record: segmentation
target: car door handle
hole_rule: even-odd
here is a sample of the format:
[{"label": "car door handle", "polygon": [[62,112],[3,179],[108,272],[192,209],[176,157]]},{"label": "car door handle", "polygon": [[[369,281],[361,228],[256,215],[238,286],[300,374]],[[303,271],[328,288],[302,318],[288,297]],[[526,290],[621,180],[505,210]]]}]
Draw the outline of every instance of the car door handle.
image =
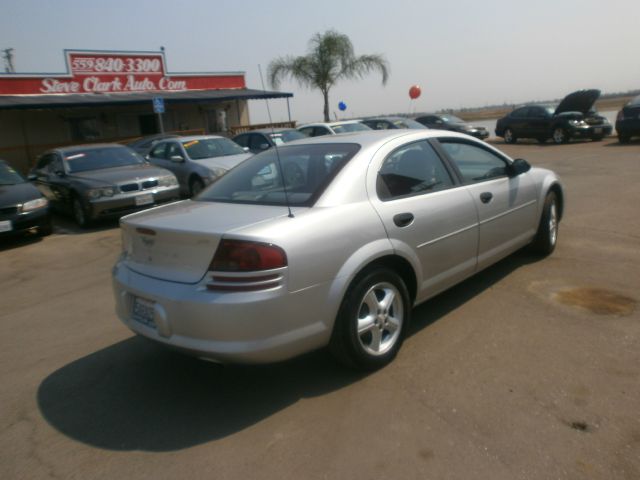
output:
[{"label": "car door handle", "polygon": [[488,203],[492,200],[493,196],[494,195],[490,192],[484,192],[480,194],[480,198],[483,203]]},{"label": "car door handle", "polygon": [[413,214],[409,213],[400,213],[402,214],[398,214],[393,217],[393,221],[395,225],[401,228],[409,225],[413,222],[414,218]]}]

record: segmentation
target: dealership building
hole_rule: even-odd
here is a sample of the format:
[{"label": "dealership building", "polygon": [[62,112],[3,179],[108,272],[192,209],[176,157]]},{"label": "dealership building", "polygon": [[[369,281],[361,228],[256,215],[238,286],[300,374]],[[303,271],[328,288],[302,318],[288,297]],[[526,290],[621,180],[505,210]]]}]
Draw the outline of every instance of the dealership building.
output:
[{"label": "dealership building", "polygon": [[[53,147],[92,142],[121,142],[160,132],[204,133],[228,135],[235,132],[250,129],[249,101],[263,99],[285,99],[289,108],[290,93],[257,90],[246,88],[244,72],[190,73],[167,73],[164,52],[128,52],[65,50],[66,73],[57,74],[0,74],[0,158],[8,161],[18,169],[26,173],[42,152]],[[289,114],[289,121],[279,126],[293,125]]]}]

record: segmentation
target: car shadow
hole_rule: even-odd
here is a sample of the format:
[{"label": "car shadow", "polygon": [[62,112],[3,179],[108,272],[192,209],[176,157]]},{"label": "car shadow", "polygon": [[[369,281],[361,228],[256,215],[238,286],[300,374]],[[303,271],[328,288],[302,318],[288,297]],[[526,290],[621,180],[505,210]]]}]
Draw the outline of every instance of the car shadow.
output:
[{"label": "car shadow", "polygon": [[620,143],[620,142],[616,140],[616,141],[608,143],[604,146],[609,147],[621,147],[623,148],[628,147],[637,148],[640,144],[640,138],[636,139],[633,139],[629,141],[624,143]]},{"label": "car shadow", "polygon": [[0,252],[14,249],[23,247],[27,245],[37,244],[43,240],[43,236],[35,232],[27,232],[0,238]]},{"label": "car shadow", "polygon": [[[175,353],[140,337],[134,336],[77,360],[55,371],[42,381],[37,392],[37,402],[43,417],[55,428],[72,439],[100,448],[118,451],[173,451],[224,438],[246,429],[305,398],[321,396],[362,380],[367,375],[336,364],[325,349],[279,364],[246,366],[222,366]],[[490,287],[510,273],[534,259],[517,253],[414,310],[413,322],[408,335],[415,335],[482,291]]]},{"label": "car shadow", "polygon": [[84,228],[77,225],[73,219],[69,217],[55,212],[53,216],[54,233],[62,235],[77,235],[108,230],[119,227],[119,220],[116,218],[109,218],[97,220],[91,223],[88,227]]}]

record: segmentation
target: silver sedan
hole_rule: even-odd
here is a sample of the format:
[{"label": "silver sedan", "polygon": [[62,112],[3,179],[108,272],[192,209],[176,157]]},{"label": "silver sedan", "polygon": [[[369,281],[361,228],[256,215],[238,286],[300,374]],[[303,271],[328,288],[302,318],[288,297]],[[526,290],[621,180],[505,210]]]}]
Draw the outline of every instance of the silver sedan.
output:
[{"label": "silver sedan", "polygon": [[206,189],[197,198],[125,217],[121,222],[124,249],[112,273],[118,317],[132,330],[158,342],[201,357],[227,362],[275,362],[326,346],[346,364],[363,369],[376,369],[391,361],[400,348],[410,320],[412,308],[526,245],[545,256],[554,250],[564,202],[562,184],[552,171],[532,167],[523,159],[514,160],[488,144],[457,133],[428,130],[386,130],[300,140],[260,154],[244,162]]}]

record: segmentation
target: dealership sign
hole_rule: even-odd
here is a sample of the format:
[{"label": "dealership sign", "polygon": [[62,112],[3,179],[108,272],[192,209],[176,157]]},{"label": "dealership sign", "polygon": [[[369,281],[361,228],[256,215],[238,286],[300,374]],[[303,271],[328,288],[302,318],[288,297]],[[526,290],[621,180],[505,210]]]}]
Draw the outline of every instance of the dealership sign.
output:
[{"label": "dealership sign", "polygon": [[166,73],[164,54],[160,52],[118,52],[96,51],[77,51],[65,50],[67,69],[66,74],[0,74],[0,95],[84,94],[89,93],[164,92],[174,92],[194,90],[209,90],[239,88],[245,88],[244,74],[240,72],[222,73]]}]

